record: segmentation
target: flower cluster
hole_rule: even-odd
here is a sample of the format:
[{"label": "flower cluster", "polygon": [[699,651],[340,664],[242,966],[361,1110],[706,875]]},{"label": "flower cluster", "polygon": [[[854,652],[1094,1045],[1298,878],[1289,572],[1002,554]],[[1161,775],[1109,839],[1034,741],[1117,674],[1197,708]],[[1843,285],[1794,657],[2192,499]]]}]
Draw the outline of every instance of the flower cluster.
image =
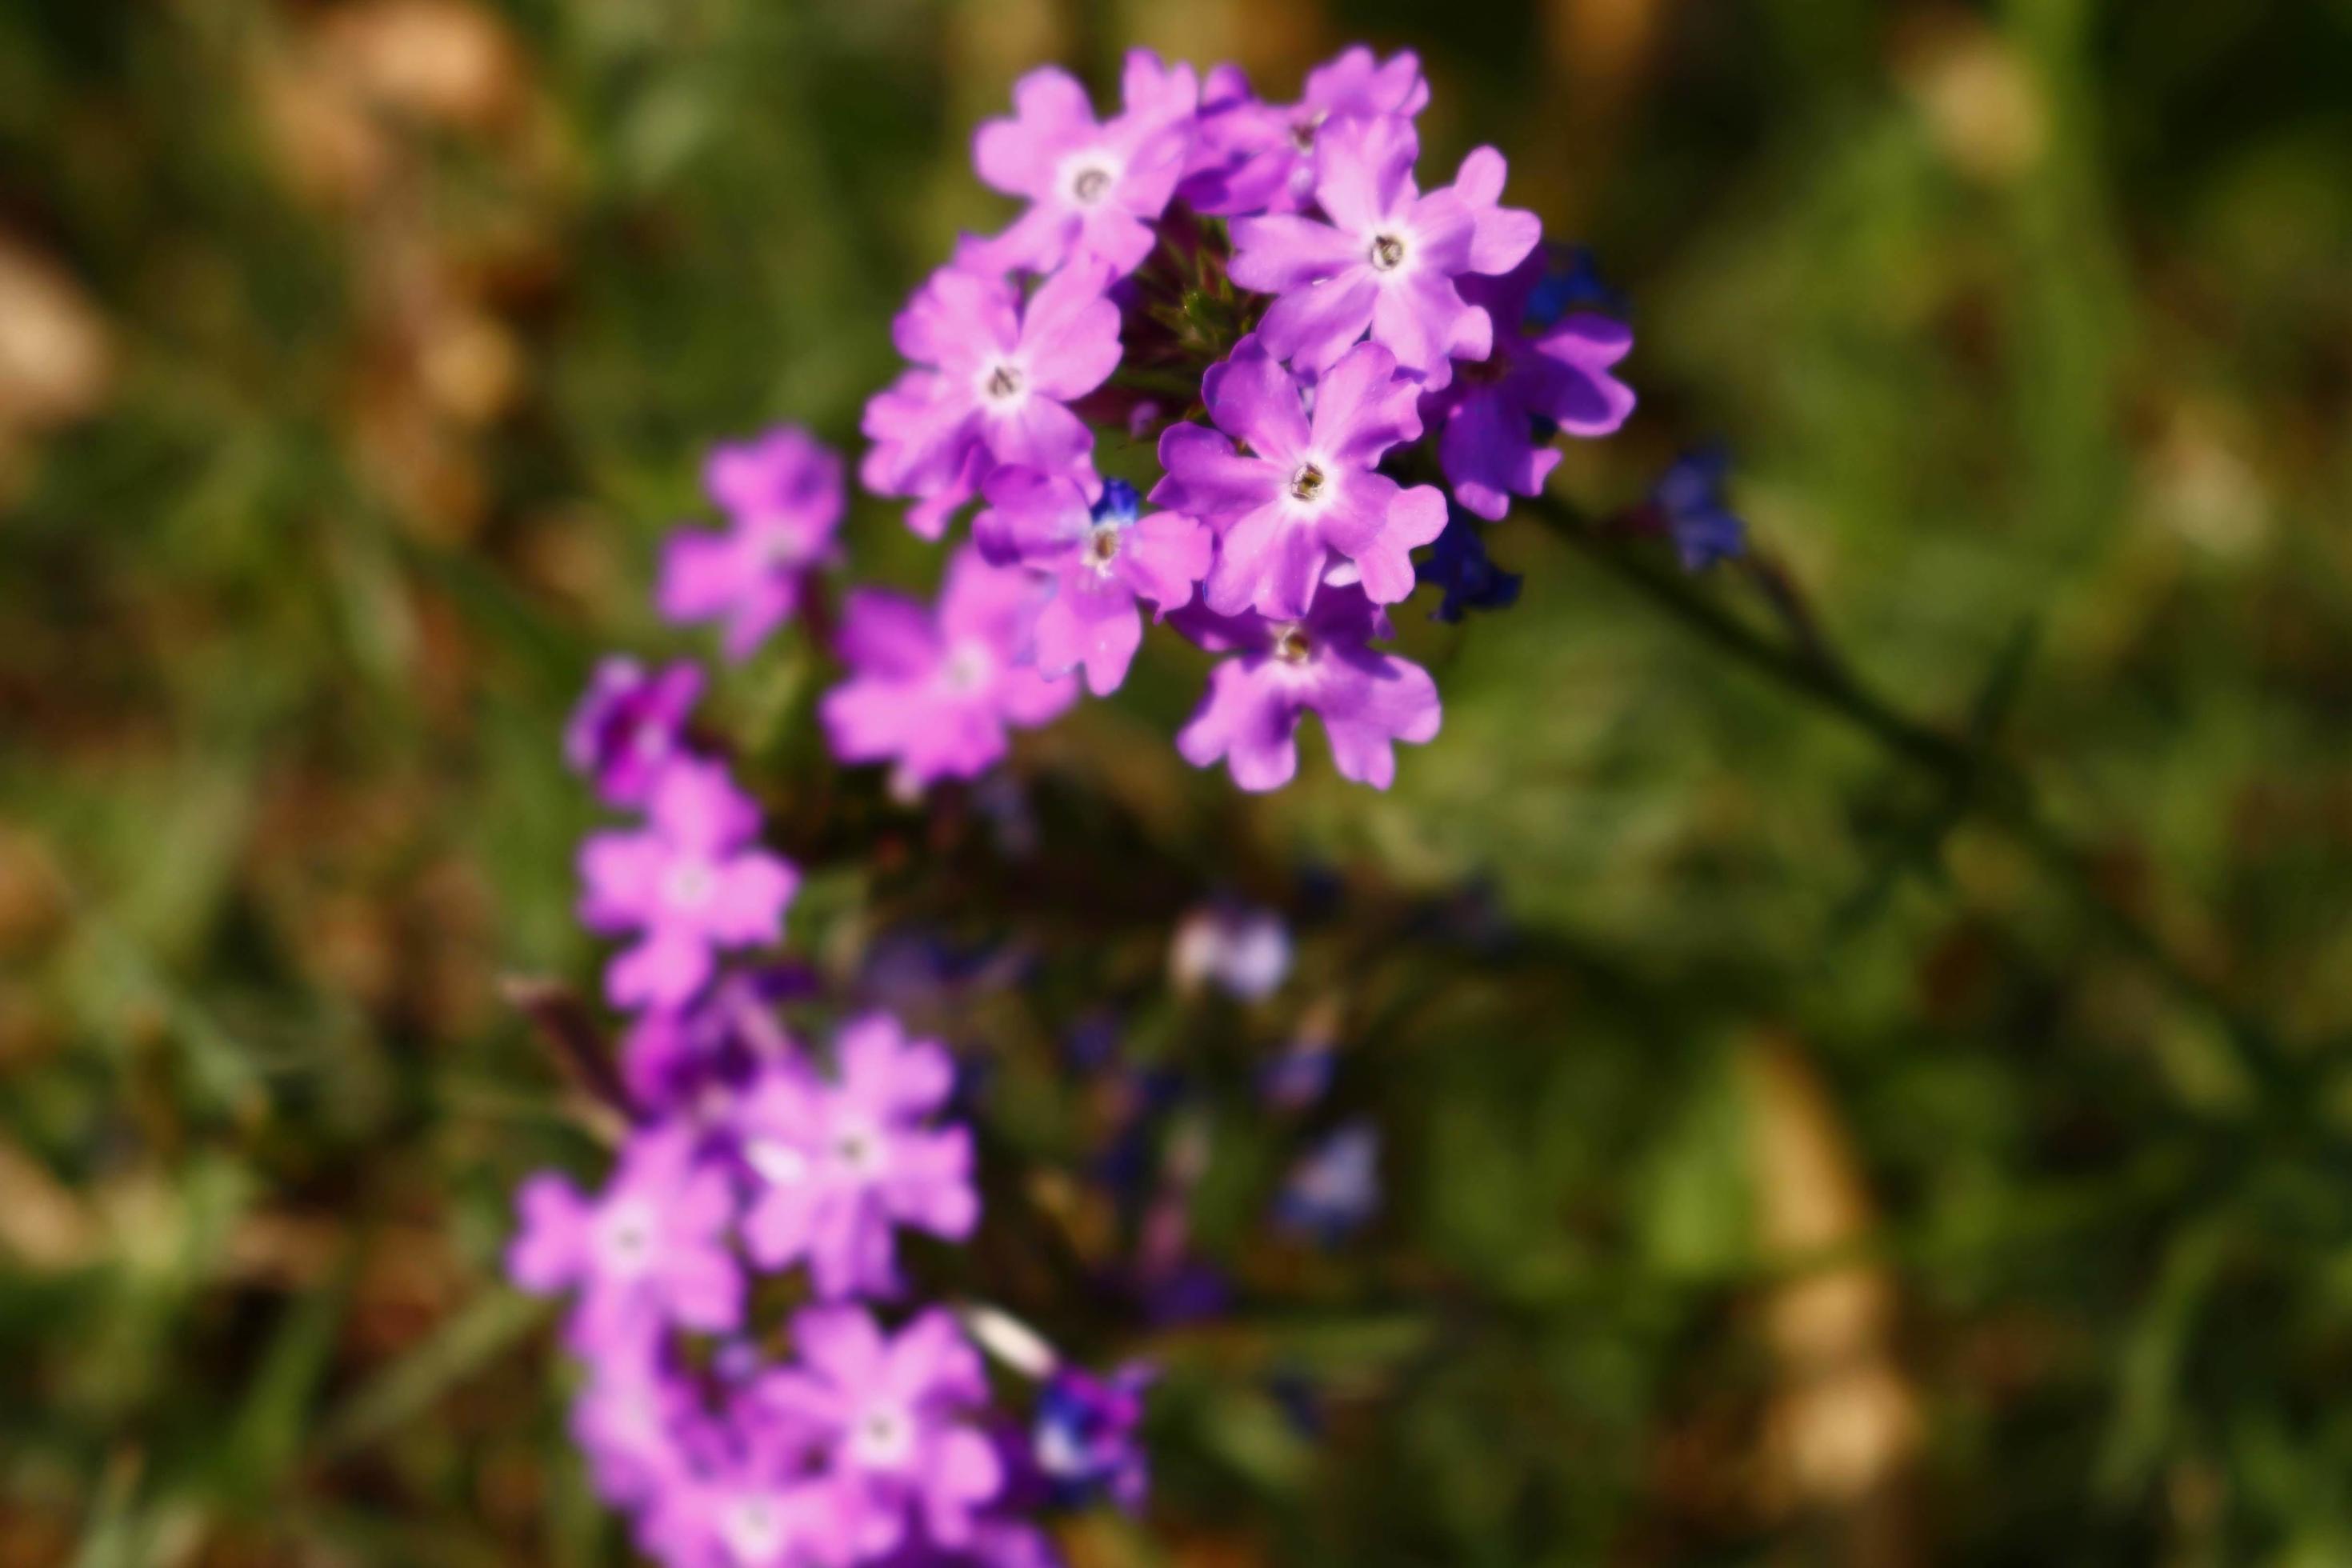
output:
[{"label": "flower cluster", "polygon": [[1416,58],[1353,48],[1309,74],[1297,103],[1265,100],[1232,66],[1199,74],[1139,49],[1126,58],[1119,112],[1103,119],[1075,78],[1048,67],[1016,84],[1013,115],[981,126],[972,153],[981,180],[1027,205],[1001,235],[966,238],[893,324],[908,368],[866,408],[863,483],[907,503],[908,526],[933,541],[977,508],[934,611],[894,595],[860,594],[846,605],[839,650],[852,674],[823,710],[837,756],[892,764],[905,787],[976,775],[1003,755],[1008,729],[1043,722],[1077,698],[1118,689],[1141,642],[1144,609],[1222,660],[1178,748],[1196,766],[1223,763],[1244,789],[1274,789],[1294,776],[1301,720],[1318,714],[1341,775],[1384,788],[1394,775],[1394,745],[1434,737],[1441,702],[1426,671],[1376,646],[1393,636],[1388,611],[1426,583],[1440,591],[1439,618],[1511,603],[1518,579],[1494,568],[1474,530],[1540,489],[1559,458],[1556,437],[1607,435],[1629,416],[1633,395],[1611,373],[1632,337],[1608,315],[1568,310],[1581,275],[1570,255],[1544,246],[1535,215],[1503,205],[1506,162],[1492,147],[1472,151],[1444,185],[1422,189],[1415,119],[1430,97]]},{"label": "flower cluster", "polygon": [[[607,1000],[630,1016],[620,1064],[625,1128],[613,1169],[593,1193],[552,1172],[525,1182],[508,1271],[523,1289],[570,1298],[564,1340],[587,1368],[572,1424],[601,1494],[632,1514],[642,1549],[677,1568],[845,1568],[866,1563],[1050,1568],[1056,1555],[1033,1512],[1103,1498],[1139,1504],[1146,1475],[1133,1436],[1147,1374],[1131,1368],[1103,1381],[1063,1364],[1033,1336],[1021,1370],[1039,1380],[1034,1422],[1026,1430],[995,1410],[981,1352],[956,1313],[906,1302],[901,1253],[909,1236],[953,1245],[971,1237],[982,1216],[971,1131],[950,1118],[956,1064],[941,1044],[909,1037],[887,1013],[851,1017],[820,1053],[796,1042],[778,1007],[807,988],[787,969],[745,957],[778,944],[799,874],[761,843],[761,811],[690,727],[702,674],[689,663],[656,670],[619,658],[601,665],[566,736],[570,760],[635,826],[597,831],[581,847],[582,919],[592,931],[626,940],[604,973]],[[681,532],[667,548],[659,602],[673,617],[722,619],[728,650],[739,658],[793,612],[830,552],[843,502],[840,461],[799,431],[784,430],[713,457],[708,485],[733,525],[725,534]],[[803,1281],[783,1357],[752,1309],[759,1280],[792,1274]],[[950,613],[951,628],[987,613],[983,581]]]}]

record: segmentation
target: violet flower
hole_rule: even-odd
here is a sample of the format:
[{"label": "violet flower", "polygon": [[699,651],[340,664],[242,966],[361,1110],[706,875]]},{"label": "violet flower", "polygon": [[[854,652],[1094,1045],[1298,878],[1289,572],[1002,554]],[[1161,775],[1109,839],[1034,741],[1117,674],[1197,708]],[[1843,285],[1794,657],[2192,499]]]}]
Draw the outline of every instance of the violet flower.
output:
[{"label": "violet flower", "polygon": [[1066,709],[1077,695],[1076,682],[1045,676],[1027,665],[1041,585],[1019,569],[992,567],[968,544],[951,558],[935,614],[901,595],[872,590],[855,592],[845,600],[838,647],[852,677],[824,698],[819,710],[836,758],[848,763],[893,761],[900,782],[916,788],[941,779],[975,777],[1005,755],[1007,727],[1040,725]]},{"label": "violet flower", "polygon": [[565,757],[574,770],[592,780],[600,796],[611,805],[642,805],[663,767],[685,750],[685,724],[702,689],[703,675],[698,667],[680,661],[651,673],[635,659],[615,656],[601,659],[565,730]]},{"label": "violet flower", "polygon": [[1378,1163],[1381,1139],[1375,1125],[1360,1119],[1341,1126],[1315,1145],[1296,1163],[1275,1205],[1275,1219],[1283,1228],[1303,1235],[1328,1247],[1362,1228],[1377,1214],[1381,1194]]},{"label": "violet flower", "polygon": [[891,1337],[861,1308],[830,1307],[807,1309],[793,1319],[793,1334],[801,1363],[773,1373],[761,1384],[761,1396],[770,1407],[817,1432],[824,1473],[833,1485],[843,1547],[859,1558],[887,1554],[918,1531],[942,1547],[960,1551],[974,1539],[979,1512],[1004,1486],[1004,1468],[990,1442],[965,1422],[988,1398],[982,1362],[948,1312],[927,1310]]},{"label": "violet flower", "polygon": [[[1158,449],[1167,473],[1151,492],[1152,500],[1209,522],[1222,536],[1218,557],[1202,585],[1203,603],[1220,616],[1252,610],[1283,619],[1304,615],[1324,579],[1358,581],[1375,604],[1401,601],[1414,586],[1410,550],[1435,539],[1444,522],[1444,495],[1433,486],[1404,489],[1372,468],[1390,448],[1421,435],[1417,384],[1396,375],[1396,359],[1381,344],[1359,345],[1332,363],[1314,394],[1311,421],[1298,383],[1277,363],[1260,336],[1253,333],[1204,377],[1204,401],[1223,437],[1202,426],[1181,423],[1163,434]],[[1247,444],[1248,456],[1238,454],[1226,436]],[[1335,557],[1349,565],[1334,574]]]},{"label": "violet flower", "polygon": [[1340,776],[1385,789],[1394,778],[1393,742],[1425,742],[1438,731],[1442,713],[1434,682],[1421,667],[1369,647],[1370,641],[1392,635],[1387,618],[1358,588],[1325,589],[1305,617],[1287,621],[1252,616],[1223,620],[1186,611],[1183,630],[1204,647],[1240,653],[1213,668],[1206,698],[1176,739],[1180,753],[1198,767],[1224,760],[1236,784],[1249,791],[1267,791],[1287,783],[1297,769],[1296,731],[1308,710],[1320,714]]},{"label": "violet flower", "polygon": [[730,1331],[741,1321],[744,1282],[726,1238],[735,1215],[734,1193],[725,1171],[699,1159],[694,1130],[676,1126],[635,1133],[602,1194],[588,1200],[563,1176],[545,1172],[527,1181],[517,1196],[522,1225],[508,1253],[508,1272],[520,1288],[541,1295],[576,1289],[580,1298],[572,1319],[573,1342],[591,1355],[668,1323],[709,1332]]},{"label": "violet flower", "polygon": [[[1011,283],[951,267],[937,271],[894,322],[894,337],[903,353],[919,366],[867,404],[863,428],[878,445],[860,471],[868,486],[887,494],[933,499],[968,495],[993,463],[1018,464],[1055,475],[1082,466],[1094,440],[1087,426],[1065,404],[1100,386],[1120,360],[1118,308],[1104,295],[1109,270],[1097,261],[1069,265],[1047,279],[1025,303]],[[918,531],[935,538],[950,514],[933,508],[908,518]]]},{"label": "violet flower", "polygon": [[1124,113],[1098,124],[1084,87],[1066,70],[1050,67],[1029,72],[1013,88],[1015,117],[987,121],[974,133],[972,159],[984,184],[1033,203],[1025,214],[996,238],[967,245],[960,259],[976,269],[1050,272],[1073,260],[1101,264],[1110,277],[1124,277],[1149,255],[1157,238],[1151,226],[1161,215],[1185,167],[1198,92],[1198,78],[1190,65],[1167,68],[1149,50],[1130,50],[1124,71]]},{"label": "violet flower", "polygon": [[721,619],[726,625],[723,646],[730,658],[741,659],[798,610],[803,575],[835,556],[834,535],[844,515],[845,498],[842,459],[801,428],[783,426],[751,442],[719,446],[705,465],[705,489],[730,521],[726,532],[680,530],[666,544],[656,603],[662,614],[676,623]]},{"label": "violet flower", "polygon": [[1452,187],[1421,195],[1412,174],[1419,145],[1411,122],[1392,115],[1342,123],[1321,139],[1316,195],[1324,220],[1289,214],[1235,218],[1231,276],[1238,286],[1277,296],[1257,329],[1272,353],[1312,374],[1321,374],[1367,331],[1432,390],[1446,384],[1454,359],[1484,360],[1491,348],[1492,325],[1484,310],[1462,299],[1454,279],[1482,268],[1508,268],[1533,247],[1538,235],[1497,211],[1486,216]]},{"label": "violet flower", "polygon": [[1390,115],[1412,118],[1425,106],[1430,93],[1415,54],[1403,50],[1384,63],[1360,44],[1309,72],[1298,104],[1278,105],[1259,101],[1237,66],[1222,65],[1210,71],[1203,86],[1192,161],[1178,195],[1195,211],[1215,216],[1297,212],[1312,205],[1317,175],[1317,152],[1327,126]]},{"label": "violet flower", "polygon": [[1089,690],[1105,696],[1120,686],[1143,634],[1138,599],[1150,600],[1161,614],[1188,603],[1210,565],[1213,545],[1210,530],[1193,518],[1169,511],[1141,517],[1136,490],[1123,480],[1106,480],[1100,499],[1091,504],[1073,479],[1012,468],[998,469],[982,487],[991,505],[974,521],[974,540],[992,563],[1023,564],[1051,575],[1055,591],[1040,610],[1034,628],[1034,661],[1041,673],[1055,677],[1083,668]]},{"label": "violet flower", "polygon": [[1031,1436],[1031,1458],[1059,1506],[1076,1509],[1105,1496],[1129,1513],[1141,1509],[1149,1489],[1149,1464],[1137,1437],[1143,1412],[1143,1394],[1156,1375],[1149,1366],[1130,1363],[1104,1379],[1068,1365],[1055,1369],[1040,1392]]},{"label": "violet flower", "polygon": [[837,1042],[838,1077],[833,1083],[788,1067],[763,1074],[743,1100],[737,1123],[744,1160],[754,1174],[755,1194],[742,1219],[743,1242],[755,1263],[774,1271],[805,1260],[817,1295],[827,1300],[896,1294],[894,1229],[902,1225],[956,1241],[971,1237],[981,1209],[971,1177],[971,1142],[964,1128],[934,1129],[929,1124],[955,1088],[953,1061],[936,1041],[908,1041],[895,1019],[875,1015],[846,1025]]},{"label": "violet flower", "polygon": [[1496,325],[1492,355],[1483,363],[1462,366],[1450,388],[1431,399],[1430,423],[1440,430],[1439,458],[1455,498],[1469,510],[1492,521],[1505,516],[1511,495],[1536,496],[1561,456],[1552,439],[1560,429],[1580,437],[1602,437],[1620,428],[1634,405],[1634,394],[1607,372],[1633,346],[1631,330],[1608,317],[1580,311],[1530,333],[1522,329],[1533,295],[1543,280],[1545,258],[1532,254],[1503,278],[1465,278],[1462,294],[1488,311]]},{"label": "violet flower", "polygon": [[586,885],[579,910],[584,923],[600,933],[641,932],[640,940],[607,969],[606,994],[618,1007],[675,1008],[693,997],[711,976],[716,951],[773,942],[780,937],[783,912],[797,885],[798,873],[783,859],[749,844],[759,826],[758,809],[730,781],[720,763],[680,758],[669,763],[651,789],[646,829],[593,834],[581,847],[580,870]]}]

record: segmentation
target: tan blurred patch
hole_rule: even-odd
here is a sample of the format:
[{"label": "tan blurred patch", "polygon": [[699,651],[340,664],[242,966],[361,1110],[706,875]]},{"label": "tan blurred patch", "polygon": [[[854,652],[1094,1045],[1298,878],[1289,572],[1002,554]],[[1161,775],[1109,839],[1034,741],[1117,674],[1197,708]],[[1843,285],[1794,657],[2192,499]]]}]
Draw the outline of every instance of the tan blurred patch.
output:
[{"label": "tan blurred patch", "polygon": [[1894,72],[1917,108],[1938,151],[1959,173],[1989,184],[2011,184],[2040,163],[2050,141],[2049,111],[2043,89],[2016,48],[1980,18],[1958,8],[1940,8],[1913,13],[1895,33]]},{"label": "tan blurred patch", "polygon": [[[1858,1262],[1805,1269],[1766,1294],[1763,1328],[1778,1370],[1778,1388],[1766,1413],[1760,1484],[1768,1510],[1783,1514],[1801,1510],[1851,1512],[1890,1493],[1918,1451],[1920,1434],[1916,1396],[1892,1354],[1896,1307],[1893,1277],[1882,1264]],[[1798,1045],[1784,1037],[1765,1036],[1749,1042],[1740,1055],[1751,1104],[1751,1149],[1760,1248],[1767,1257],[1804,1259],[1863,1239],[1874,1225],[1874,1212],[1841,1118]],[[1857,1537],[1854,1560],[1895,1564],[1915,1559],[1906,1531]]]},{"label": "tan blurred patch", "polygon": [[101,410],[116,378],[116,352],[110,330],[93,300],[63,268],[20,239],[0,232],[0,504],[22,489],[32,438],[88,418]]}]

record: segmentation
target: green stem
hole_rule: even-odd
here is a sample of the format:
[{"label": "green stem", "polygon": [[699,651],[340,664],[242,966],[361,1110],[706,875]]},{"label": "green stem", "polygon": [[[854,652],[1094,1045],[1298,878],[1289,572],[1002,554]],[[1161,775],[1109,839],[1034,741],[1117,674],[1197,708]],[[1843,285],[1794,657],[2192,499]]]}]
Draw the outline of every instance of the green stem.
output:
[{"label": "green stem", "polygon": [[2133,957],[2177,995],[2216,1019],[2236,1044],[2248,1073],[2274,1101],[2303,1104],[2304,1075],[2263,1024],[2245,1015],[2168,947],[2147,925],[2106,897],[2091,873],[2088,855],[2047,821],[2029,777],[2015,764],[1911,718],[1862,683],[1835,655],[1784,573],[1771,582],[1782,620],[1801,625],[1807,634],[1794,644],[1770,638],[1696,586],[1685,574],[1633,548],[1550,497],[1541,497],[1528,508],[1550,531],[1686,626],[1784,688],[1810,699],[1906,763],[1943,782],[1960,811],[2002,832],[2076,902],[2115,945]]}]

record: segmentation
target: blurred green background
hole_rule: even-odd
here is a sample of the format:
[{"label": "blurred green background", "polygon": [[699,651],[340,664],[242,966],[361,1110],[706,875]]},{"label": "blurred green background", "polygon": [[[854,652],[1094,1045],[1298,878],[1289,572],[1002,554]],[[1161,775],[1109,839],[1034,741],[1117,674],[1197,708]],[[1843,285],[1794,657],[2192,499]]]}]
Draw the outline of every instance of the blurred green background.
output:
[{"label": "blurred green background", "polygon": [[[795,418],[852,447],[861,401],[892,369],[887,318],[954,237],[1007,214],[967,173],[967,135],[1042,60],[1108,84],[1129,43],[1245,65],[1270,97],[1349,39],[1419,49],[1433,80],[1425,177],[1490,140],[1551,232],[1588,242],[1632,302],[1640,412],[1620,437],[1572,449],[1555,488],[1595,510],[1630,503],[1684,441],[1728,438],[1740,507],[1852,666],[1899,708],[2030,774],[2062,851],[1988,825],[1973,800],[1740,665],[1525,520],[1493,533],[1524,602],[1457,631],[1400,617],[1447,692],[1446,727],[1383,797],[1329,776],[1247,802],[1169,749],[1200,668],[1173,651],[1022,750],[1046,876],[965,819],[926,822],[821,769],[806,723],[824,670],[795,641],[726,679],[718,710],[762,764],[787,831],[875,847],[820,866],[793,932],[838,978],[896,921],[1024,946],[1043,980],[948,1010],[958,1045],[1003,1067],[992,1214],[1105,1249],[1086,1178],[1087,1096],[1050,1045],[1096,1001],[1119,1005],[1141,1054],[1202,1067],[1216,1135],[1195,1231],[1238,1285],[1226,1321],[1174,1334],[1002,1258],[972,1268],[1086,1349],[1165,1357],[1152,1519],[1073,1531],[1082,1568],[1720,1563],[2352,1563],[2352,4],[1875,4],[1842,0],[9,0],[0,6],[0,1565],[624,1562],[561,1436],[562,1367],[541,1313],[496,1284],[512,1183],[537,1163],[594,1166],[550,1065],[496,998],[501,973],[593,973],[571,915],[571,845],[592,814],[558,757],[561,720],[599,648],[710,650],[651,621],[651,558],[712,439]],[[1265,1232],[1265,1184],[1300,1137],[1235,1085],[1310,1012],[1338,1031],[1343,1109],[1378,1119],[1388,1203],[1369,1236],[1326,1254]],[[1252,1008],[1176,997],[1157,978],[1172,914],[1226,884],[1302,918],[1299,973]],[[920,583],[936,559],[868,502],[850,531],[860,574]],[[1749,582],[1704,589],[1768,626]]]}]

